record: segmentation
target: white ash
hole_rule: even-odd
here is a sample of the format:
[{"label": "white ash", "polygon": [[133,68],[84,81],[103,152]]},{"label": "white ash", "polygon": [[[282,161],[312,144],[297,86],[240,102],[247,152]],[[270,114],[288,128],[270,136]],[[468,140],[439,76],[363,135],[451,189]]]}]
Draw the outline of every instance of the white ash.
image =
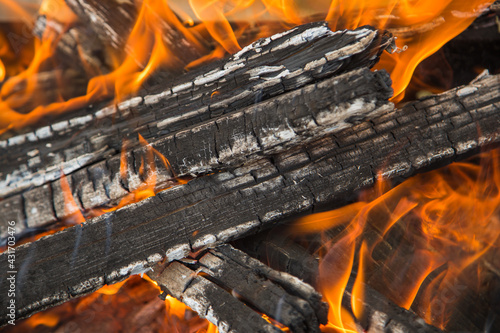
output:
[{"label": "white ash", "polygon": [[355,43],[344,47],[337,50],[326,53],[325,56],[328,61],[341,60],[349,57],[353,55],[353,54],[357,54],[365,50],[368,45],[375,39],[378,33],[376,31],[368,29],[362,29],[359,31],[349,31],[350,33],[354,33],[362,37]]},{"label": "white ash", "polygon": [[180,244],[167,250],[165,256],[166,254],[166,260],[167,262],[171,262],[175,260],[179,260],[185,257],[189,254],[191,250],[188,244]]},{"label": "white ash", "polygon": [[291,45],[296,46],[308,42],[317,38],[327,36],[331,36],[340,32],[332,32],[328,27],[324,26],[319,26],[321,27],[316,27],[308,29],[301,33],[290,38],[272,49],[271,52],[289,47]]},{"label": "white ash", "polygon": [[456,93],[456,96],[459,97],[464,97],[472,94],[478,90],[478,88],[477,87],[473,87],[470,86],[459,89]]}]

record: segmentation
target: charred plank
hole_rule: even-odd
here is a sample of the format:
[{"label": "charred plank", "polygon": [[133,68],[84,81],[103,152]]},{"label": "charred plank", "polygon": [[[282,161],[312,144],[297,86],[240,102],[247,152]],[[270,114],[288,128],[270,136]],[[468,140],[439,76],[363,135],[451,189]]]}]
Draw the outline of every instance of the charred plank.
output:
[{"label": "charred plank", "polygon": [[[318,260],[307,250],[290,239],[275,234],[283,234],[283,230],[273,232],[265,232],[257,235],[244,238],[236,242],[238,248],[250,253],[256,258],[276,269],[287,272],[300,279],[310,279],[314,275],[314,283],[319,275],[319,269]],[[437,333],[442,331],[435,327],[427,324],[413,312],[400,308],[370,286],[364,284],[363,317],[359,323],[360,330],[374,333],[395,332],[433,332]],[[343,306],[351,311],[351,293],[354,277],[352,277],[346,288],[342,302]]]},{"label": "charred plank", "polygon": [[[157,265],[148,275],[159,283],[163,289],[197,311],[200,315],[205,316],[208,308],[211,313],[207,318],[220,327],[219,317],[233,315],[231,309],[220,308],[221,298],[236,297],[229,302],[233,303],[236,298],[248,306],[245,310],[253,313],[255,309],[289,328],[294,332],[319,332],[319,323],[326,323],[327,305],[321,302],[321,296],[310,286],[288,274],[275,271],[256,260],[228,245],[223,245],[209,251],[197,259],[195,264],[187,270],[179,267],[180,263],[174,262],[166,268]],[[181,288],[182,281],[189,277],[193,282],[199,277],[208,281],[195,297],[199,301],[192,305],[193,296],[189,298],[191,283]],[[248,318],[255,317],[255,313],[250,316],[235,316],[231,322],[225,322],[223,326],[239,331],[248,324]],[[211,287],[219,291],[210,295],[203,289]],[[255,324],[264,325],[260,318]],[[200,301],[201,295],[206,297]]]},{"label": "charred plank", "polygon": [[197,312],[200,317],[205,318],[217,326],[220,332],[257,332],[261,333],[280,332],[281,330],[266,321],[257,313],[238,300],[225,290],[191,269],[178,262],[173,262],[159,274],[149,273],[150,277],[157,282],[160,287],[169,294],[183,302],[193,310]]}]

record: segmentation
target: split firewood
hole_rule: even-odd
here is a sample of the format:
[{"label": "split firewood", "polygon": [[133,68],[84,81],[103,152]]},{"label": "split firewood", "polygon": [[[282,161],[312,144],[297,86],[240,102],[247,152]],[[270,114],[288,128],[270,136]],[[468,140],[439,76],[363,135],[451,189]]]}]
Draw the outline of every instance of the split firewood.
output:
[{"label": "split firewood", "polygon": [[[256,260],[228,245],[223,245],[206,253],[196,260],[196,265],[191,268],[191,273],[182,272],[178,267],[179,263],[174,263],[163,270],[160,266],[156,266],[149,276],[158,282],[161,287],[167,292],[193,308],[202,316],[208,319],[218,318],[211,322],[220,327],[229,327],[236,332],[249,331],[244,329],[247,324],[248,316],[243,316],[233,322],[225,322],[222,326],[219,317],[233,313],[230,309],[217,309],[217,305],[221,303],[221,298],[226,298],[228,294],[238,298],[249,307],[246,311],[254,312],[253,308],[287,327],[293,332],[319,332],[319,324],[327,322],[327,305],[321,301],[321,296],[311,286],[288,274],[275,271]],[[204,295],[203,299],[193,304],[193,297],[184,297],[193,291],[188,291],[193,284],[186,285],[183,289],[177,281],[183,281],[179,274],[184,276],[197,277],[200,273],[219,288],[217,293],[211,295],[206,292],[198,290],[198,296]],[[211,316],[206,315],[207,309],[211,309]],[[240,325],[240,329],[235,328]],[[211,284],[207,283],[207,287]]]},{"label": "split firewood", "polygon": [[[184,185],[179,185],[140,202],[101,216],[16,249],[16,260],[23,268],[17,275],[18,287],[23,296],[17,304],[17,318],[21,318],[67,300],[93,291],[105,284],[114,283],[141,271],[166,257],[166,261],[181,259],[190,252],[236,239],[287,220],[325,207],[332,208],[353,199],[358,190],[374,184],[378,174],[389,180],[400,181],[419,171],[431,169],[498,145],[500,139],[499,126],[498,97],[494,92],[500,84],[500,76],[483,75],[469,86],[456,88],[446,93],[411,103],[406,106],[306,145],[292,149],[238,168],[196,178]],[[5,253],[0,256],[0,278],[6,279],[7,262]],[[2,303],[0,307],[1,322],[6,323],[6,306]],[[5,284],[0,286],[0,292],[7,293]],[[2,205],[10,202],[3,200]]]},{"label": "split firewood", "polygon": [[0,171],[0,197],[6,198],[33,186],[40,186],[59,178],[61,169],[66,176],[83,167],[105,159],[110,155],[118,155],[124,138],[138,146],[137,133],[141,133],[146,140],[150,141],[221,115],[232,112],[304,86],[328,77],[366,66],[370,67],[376,63],[379,55],[393,39],[381,35],[375,30],[365,27],[352,31],[331,32],[324,22],[296,27],[284,34],[276,35],[256,42],[224,62],[208,65],[174,80],[150,89],[147,95],[130,99],[119,104],[115,107],[102,104],[91,109],[80,110],[55,123],[40,128],[33,132],[19,135],[0,142],[0,155],[7,154],[11,157],[3,162]]}]

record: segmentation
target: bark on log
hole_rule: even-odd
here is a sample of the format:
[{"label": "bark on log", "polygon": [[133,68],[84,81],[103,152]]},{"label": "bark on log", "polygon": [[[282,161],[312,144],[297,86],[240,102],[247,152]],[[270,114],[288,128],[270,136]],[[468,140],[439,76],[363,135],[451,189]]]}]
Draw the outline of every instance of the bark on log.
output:
[{"label": "bark on log", "polygon": [[[139,172],[142,161],[151,147],[167,157],[174,170],[169,170],[161,163],[156,163],[158,172],[159,188],[176,182],[173,176],[200,175],[237,167],[297,146],[301,146],[325,136],[334,131],[338,131],[364,119],[373,118],[377,115],[392,108],[392,104],[387,101],[392,93],[389,76],[383,71],[373,73],[366,68],[347,73],[276,97],[260,103],[200,124],[189,129],[165,136],[150,143],[150,147],[140,147],[126,153],[125,157],[128,162],[128,177],[123,179],[120,166],[123,160],[123,155],[113,156],[105,161],[93,164],[91,168],[83,168],[71,174],[70,188],[82,209],[87,210],[104,206],[139,188],[143,181]],[[71,213],[67,209],[61,181],[56,181],[23,193],[23,205],[19,208],[26,213],[26,223],[29,228],[43,227]],[[28,206],[36,207],[36,212],[32,213]],[[15,208],[10,206],[11,213]]]},{"label": "bark on log", "polygon": [[[282,222],[289,218],[327,207],[331,209],[353,198],[357,190],[373,185],[378,173],[388,179],[401,180],[419,171],[431,169],[496,145],[500,142],[500,120],[498,88],[500,76],[483,76],[470,86],[457,88],[452,91],[408,104],[403,108],[312,143],[236,169],[196,178],[185,185],[176,186],[155,196],[26,245],[16,248],[17,282],[17,318],[21,318],[74,297],[91,292],[105,284],[119,281],[159,261],[165,256],[168,261],[184,258],[190,250],[196,250],[235,239]],[[0,281],[6,281],[7,259],[5,253],[0,256]],[[6,298],[0,300],[0,320],[3,325],[6,321]],[[1,282],[0,293],[6,295],[8,287],[5,282]]]},{"label": "bark on log", "polygon": [[149,141],[199,123],[296,89],[330,76],[340,74],[360,67],[371,66],[378,60],[378,56],[392,40],[367,27],[353,31],[331,32],[323,22],[297,27],[285,33],[258,41],[225,61],[207,66],[189,73],[178,79],[153,88],[145,95],[127,100],[116,107],[103,104],[93,108],[78,111],[58,122],[38,129],[34,132],[22,134],[0,142],[0,156],[9,155],[9,164],[6,158],[0,169],[0,197],[7,198],[31,187],[42,185],[59,178],[61,169],[68,175],[81,168],[103,160],[112,155],[117,155],[121,148],[123,139],[127,137],[137,144],[137,132]]},{"label": "bark on log", "polygon": [[[217,305],[223,303],[220,298],[227,298],[228,293],[237,298],[249,306],[245,312],[253,312],[252,308],[274,319],[278,322],[288,327],[294,332],[319,332],[319,323],[326,323],[327,305],[321,302],[321,296],[310,286],[288,274],[275,271],[254,259],[228,245],[223,245],[204,254],[197,260],[197,264],[191,268],[190,273],[184,272],[180,275],[179,263],[174,263],[163,270],[160,266],[156,266],[148,275],[159,283],[162,288],[197,311],[202,317],[206,315],[207,309],[211,309],[211,315],[206,317],[213,323],[224,330],[233,330],[237,332],[255,331],[247,328],[249,316],[235,316],[231,309],[216,309]],[[199,292],[195,305],[192,296],[186,299],[185,296],[191,293],[190,289],[193,284],[177,283],[183,280],[182,275],[193,278],[200,273],[205,273],[204,275],[211,283],[206,283],[207,288],[210,284],[219,285],[219,292],[208,296],[206,292]],[[218,319],[225,315],[233,315],[232,321],[221,323]],[[255,324],[269,326],[261,318]],[[205,296],[201,301],[200,294]]]}]

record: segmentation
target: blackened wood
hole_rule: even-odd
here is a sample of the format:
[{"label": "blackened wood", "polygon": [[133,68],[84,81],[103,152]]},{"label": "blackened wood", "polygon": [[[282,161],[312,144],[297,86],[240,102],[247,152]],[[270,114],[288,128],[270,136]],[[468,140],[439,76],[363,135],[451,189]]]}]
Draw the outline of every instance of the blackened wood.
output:
[{"label": "blackened wood", "polygon": [[0,156],[10,156],[4,159],[0,168],[0,197],[4,198],[13,195],[33,186],[38,186],[60,178],[60,169],[67,175],[83,167],[105,159],[111,155],[117,155],[121,149],[123,138],[128,138],[137,145],[137,133],[141,133],[149,141],[219,116],[296,89],[329,76],[336,75],[358,68],[375,64],[381,52],[391,43],[392,39],[368,27],[363,27],[353,31],[330,32],[325,23],[315,23],[294,28],[287,32],[257,41],[227,60],[195,70],[179,78],[151,88],[141,96],[132,98],[115,106],[100,105],[75,112],[59,121],[39,128],[33,132],[21,134],[0,142]]},{"label": "blackened wood", "polygon": [[241,250],[259,260],[276,270],[288,273],[301,279],[316,288],[318,288],[318,274],[319,256],[314,256],[300,245],[296,243],[290,235],[280,227],[240,239],[234,242],[235,247]]},{"label": "blackened wood", "polygon": [[[40,72],[29,76],[20,78],[16,76],[10,78],[3,82],[2,91],[2,100],[18,112],[24,114],[29,112],[41,105],[45,105],[56,102],[62,98],[67,99],[85,93],[86,81],[78,71],[59,68]],[[27,98],[28,95],[32,97]]]},{"label": "blackened wood", "polygon": [[[283,151],[294,147],[301,146],[325,136],[335,131],[339,131],[363,119],[370,119],[383,112],[392,109],[392,104],[387,100],[392,94],[389,75],[384,71],[372,72],[365,68],[346,73],[281,95],[229,114],[222,115],[214,120],[207,121],[183,131],[163,136],[146,147],[141,147],[128,151],[124,156],[128,166],[126,179],[120,172],[123,159],[122,155],[116,155],[89,168],[83,168],[71,174],[66,180],[81,209],[88,210],[116,202],[124,196],[142,186],[145,177],[140,175],[140,165],[146,157],[148,149],[154,148],[168,159],[172,167],[172,171],[158,159],[156,160],[157,186],[163,188],[175,183],[174,176],[196,176],[236,167]],[[60,179],[48,184],[53,191],[42,199],[49,203],[33,216],[28,213],[28,227],[42,227],[74,212],[64,212],[69,195],[63,192]],[[37,187],[22,194],[25,206],[30,205],[31,192],[38,192]],[[57,175],[60,170],[53,170]]]},{"label": "blackened wood", "polygon": [[[86,78],[87,82],[73,82],[69,85],[59,84],[58,89],[79,89],[81,93],[68,96],[64,96],[66,100],[72,97],[81,96],[85,94],[88,81],[95,76],[108,73],[113,67],[112,59],[102,50],[106,49],[92,29],[91,25],[84,24],[78,20],[70,24],[66,23],[62,23],[53,18],[49,18],[45,15],[39,15],[35,23],[32,34],[42,41],[43,34],[56,35],[57,42],[51,63],[52,66],[56,65],[59,68],[70,69],[79,73],[81,77]],[[44,104],[40,102],[35,107]],[[54,85],[50,88],[54,89]]]},{"label": "blackened wood", "polygon": [[[201,255],[194,263],[190,262],[190,270],[184,267],[179,263],[175,262],[165,268],[159,265],[153,267],[153,271],[148,273],[166,292],[177,298],[219,327],[230,327],[236,331],[241,331],[256,314],[242,315],[255,309],[282,324],[290,328],[292,332],[319,332],[319,322],[325,324],[327,320],[327,305],[321,301],[321,296],[310,286],[289,274],[275,271],[240,251],[228,245],[223,245],[211,250],[207,253]],[[235,306],[236,312],[228,305],[235,304],[236,298],[245,303],[250,308],[240,305]],[[267,323],[260,318],[254,325],[268,327]],[[231,320],[223,320],[223,326],[219,319],[232,316]],[[252,329],[247,328],[242,331],[256,331],[256,327]],[[191,289],[194,283],[196,288]],[[219,306],[226,303],[228,306]],[[207,308],[210,312],[207,316]]]},{"label": "blackened wood", "polygon": [[124,46],[138,14],[138,10],[132,1],[119,1],[115,0],[102,2],[96,1],[65,0],[66,4],[77,16],[81,21],[91,26],[96,36],[103,41],[105,45],[109,45],[117,50],[121,50]]},{"label": "blackened wood", "polygon": [[157,282],[162,289],[179,300],[183,302],[193,310],[197,312],[200,317],[205,318],[217,326],[220,332],[233,332],[237,333],[252,332],[281,332],[281,330],[264,320],[261,315],[255,312],[225,290],[191,269],[178,262],[174,262],[164,269],[157,267],[161,272],[148,273],[150,277]]},{"label": "blackened wood", "polygon": [[500,19],[500,12],[498,2],[495,8],[494,4],[479,17],[465,30],[459,35],[444,45],[442,51],[446,58],[447,63],[446,66],[450,66],[453,72],[452,79],[453,86],[464,84],[472,80],[477,73],[477,68],[487,69],[492,73],[498,73],[500,70],[500,58],[497,56],[500,52],[500,34],[498,31],[498,22]]},{"label": "blackened wood", "polygon": [[271,268],[260,261],[249,256],[245,253],[229,245],[222,245],[217,247],[216,251],[212,251],[212,253],[220,258],[224,258],[226,262],[237,263],[253,271],[257,274],[261,275],[272,281],[276,284],[280,286],[290,294],[301,298],[307,301],[314,310],[318,322],[325,325],[327,321],[328,305],[321,301],[322,296],[310,285],[283,271],[279,271]]},{"label": "blackened wood", "polygon": [[327,304],[321,301],[321,295],[315,291],[313,287],[286,273],[276,271],[236,249],[228,245],[222,245],[210,251],[199,259],[200,271],[208,274],[215,283],[235,293],[254,308],[288,327],[294,332],[319,332],[319,323],[327,324]]},{"label": "blackened wood", "polygon": [[[236,169],[196,178],[185,185],[180,185],[159,193],[155,196],[26,245],[16,248],[17,279],[18,283],[17,319],[32,313],[93,291],[105,284],[124,279],[132,273],[136,273],[166,257],[168,261],[183,258],[190,251],[230,241],[301,215],[327,208],[331,209],[356,197],[356,191],[374,184],[378,174],[397,183],[419,171],[428,170],[495,146],[500,142],[500,120],[498,88],[500,76],[483,76],[470,86],[456,88],[446,93],[408,104],[400,110],[396,110],[305,146],[287,151]],[[0,281],[6,281],[7,264],[6,255],[0,256]],[[0,321],[6,323],[6,298],[0,298]],[[7,294],[7,286],[4,282],[0,287],[0,294]]]}]

